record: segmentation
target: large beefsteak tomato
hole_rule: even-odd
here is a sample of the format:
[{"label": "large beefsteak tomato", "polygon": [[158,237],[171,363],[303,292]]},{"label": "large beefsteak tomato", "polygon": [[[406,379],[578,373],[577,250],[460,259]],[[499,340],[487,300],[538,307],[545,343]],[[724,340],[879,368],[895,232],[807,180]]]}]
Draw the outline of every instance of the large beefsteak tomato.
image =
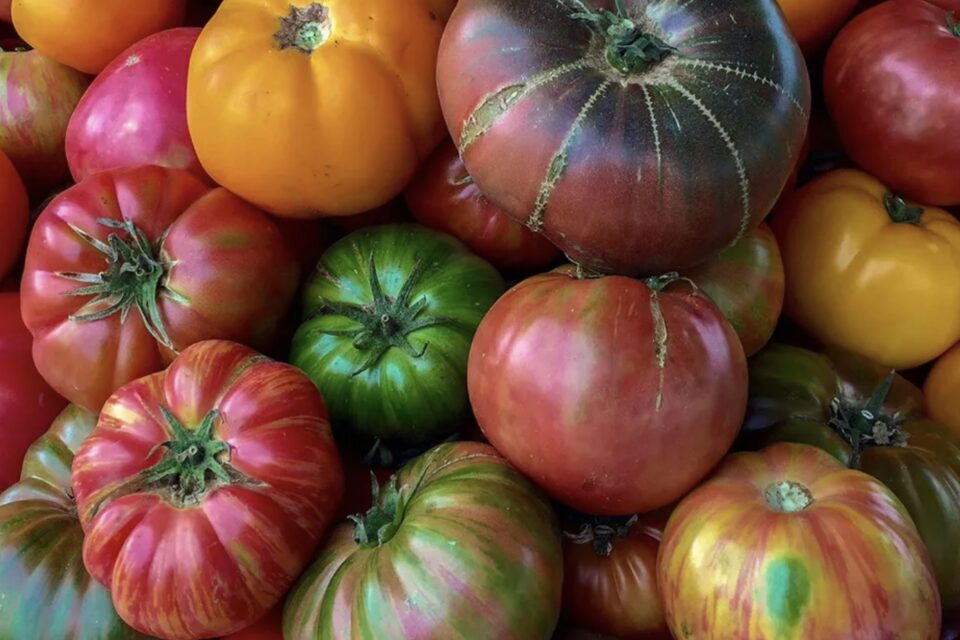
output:
[{"label": "large beefsteak tomato", "polygon": [[954,128],[960,119],[960,75],[956,67],[960,54],[960,0],[897,0],[883,3],[861,14],[842,30],[830,48],[824,73],[825,97],[846,151],[860,165],[905,196],[930,205],[960,205],[960,140]]},{"label": "large beefsteak tomato", "polygon": [[3,230],[0,240],[0,280],[6,278],[23,253],[30,221],[29,201],[26,189],[14,165],[5,153],[0,149],[0,226]]},{"label": "large beefsteak tomato", "polygon": [[561,601],[563,563],[559,530],[550,504],[527,480],[488,445],[465,442],[439,445],[403,467],[381,492],[371,510],[334,530],[319,556],[290,595],[284,613],[284,638],[293,640],[549,640],[558,621]]},{"label": "large beefsteak tomato", "polygon": [[203,167],[220,184],[273,213],[291,217],[356,214],[378,207],[401,193],[420,163],[445,136],[435,81],[437,47],[454,0],[263,0],[225,0],[203,31],[190,62],[187,109],[190,131]]},{"label": "large beefsteak tomato", "polygon": [[98,74],[118,55],[137,41],[156,32],[181,25],[184,18],[186,0],[154,0],[142,1],[120,0],[58,0],[52,3],[45,0],[12,0],[12,18],[18,34],[34,48],[55,60],[88,74]]},{"label": "large beefsteak tomato", "polygon": [[491,444],[556,499],[583,512],[599,515],[626,515],[649,511],[669,504],[694,487],[727,452],[742,424],[747,395],[747,363],[738,337],[716,306],[705,296],[670,277],[642,281],[620,276],[579,279],[572,268],[562,268],[521,282],[496,303],[480,324],[470,352],[468,375],[469,395],[478,423]]},{"label": "large beefsteak tomato", "polygon": [[325,253],[304,292],[303,311],[305,320],[293,339],[291,362],[309,374],[327,399],[333,425],[342,434],[405,444],[429,444],[465,425],[471,412],[466,388],[467,360],[473,335],[484,314],[503,292],[506,285],[496,270],[453,238],[415,224],[382,226],[360,230],[338,241]]},{"label": "large beefsteak tomato", "polygon": [[934,366],[929,375],[924,386],[925,406],[927,415],[933,420],[951,429],[956,436],[960,439],[960,342],[953,349],[942,356]]},{"label": "large beefsteak tomato", "polygon": [[211,189],[188,171],[147,166],[97,173],[57,196],[41,215],[30,237],[22,286],[24,320],[34,336],[34,361],[49,383],[71,401],[96,411],[113,391],[133,379],[157,371],[185,346],[209,338],[231,339],[257,346],[268,344],[296,291],[298,267],[276,226],[267,215],[223,189]]},{"label": "large beefsteak tomato", "polygon": [[189,170],[205,180],[209,180],[199,163],[188,132],[186,117],[186,87],[189,58],[200,31],[195,28],[181,28],[164,31],[148,37],[123,52],[97,76],[73,113],[66,131],[66,153],[71,173],[76,181],[103,170],[150,164]]},{"label": "large beefsteak tomato", "polygon": [[680,503],[667,525],[658,562],[658,574],[668,625],[678,639],[811,640],[906,638],[917,640],[939,640],[941,621],[940,600],[929,559],[910,517],[898,499],[882,484],[864,473],[849,470],[821,450],[803,445],[781,444],[759,453],[739,453],[728,458],[712,478]]},{"label": "large beefsteak tomato", "polygon": [[778,0],[779,5],[784,14],[791,31],[803,52],[808,55],[817,53],[837,32],[856,9],[859,0]]},{"label": "large beefsteak tomato", "polygon": [[74,493],[84,532],[83,560],[90,573],[110,590],[115,607],[126,622],[140,631],[172,640],[194,640],[232,633],[252,624],[274,607],[311,559],[343,496],[343,473],[321,395],[305,375],[290,365],[271,361],[243,345],[225,341],[205,341],[188,347],[166,370],[137,380],[121,388],[104,406],[95,430],[78,450],[72,468]]},{"label": "large beefsteak tomato", "polygon": [[20,481],[0,495],[0,638],[7,640],[129,640],[144,638],[129,627],[116,614],[108,592],[89,575],[82,562],[83,534],[71,488],[71,466],[76,450],[96,426],[97,416],[71,404],[54,420],[48,431],[31,446],[25,457]]},{"label": "large beefsteak tomato", "polygon": [[922,392],[905,379],[860,357],[840,352],[823,354],[785,345],[772,345],[750,360],[750,395],[744,442],[760,446],[783,441],[810,444],[825,450],[847,466],[869,473],[887,485],[906,506],[930,553],[945,611],[960,608],[960,556],[955,548],[960,535],[960,441],[947,428],[921,417]]},{"label": "large beefsteak tomato", "polygon": [[770,212],[798,159],[806,132],[811,96],[804,60],[773,0],[752,0],[748,2],[659,0],[460,0],[443,37],[438,64],[438,81],[444,116],[468,170],[485,196],[515,219],[544,234],[573,260],[595,271],[653,275],[694,266],[742,237]]}]

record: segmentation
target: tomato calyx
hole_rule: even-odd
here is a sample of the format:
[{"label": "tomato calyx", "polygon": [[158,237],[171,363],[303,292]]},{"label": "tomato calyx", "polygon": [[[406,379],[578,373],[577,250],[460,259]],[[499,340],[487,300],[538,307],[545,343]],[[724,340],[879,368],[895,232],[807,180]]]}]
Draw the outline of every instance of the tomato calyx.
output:
[{"label": "tomato calyx", "polygon": [[168,270],[145,234],[130,221],[101,218],[96,221],[106,227],[126,232],[126,239],[115,233],[109,233],[106,243],[73,225],[69,226],[83,240],[104,256],[107,262],[107,270],[97,273],[56,272],[58,277],[84,284],[66,293],[71,296],[94,296],[70,317],[70,321],[79,323],[97,321],[119,312],[122,324],[132,308],[136,308],[148,332],[161,344],[172,351],[174,347],[165,327],[158,306],[158,295],[178,298],[177,294],[165,288],[162,282]]},{"label": "tomato calyx", "polygon": [[403,520],[405,506],[403,497],[397,487],[397,476],[393,476],[381,487],[375,474],[371,471],[371,476],[373,503],[365,514],[352,515],[347,518],[354,523],[354,540],[359,546],[367,548],[379,547],[391,540],[398,531]]},{"label": "tomato calyx", "polygon": [[808,508],[814,501],[813,497],[808,488],[798,482],[790,481],[782,481],[771,484],[767,487],[764,493],[765,500],[770,508],[781,513],[798,513]]},{"label": "tomato calyx", "polygon": [[960,37],[960,22],[957,20],[955,11],[948,11],[946,17],[946,23],[947,27],[955,37]]},{"label": "tomato calyx", "polygon": [[895,194],[889,192],[884,195],[883,202],[885,207],[891,219],[896,223],[903,223],[907,224],[920,225],[924,212],[922,207],[908,205],[905,199]]},{"label": "tomato calyx", "polygon": [[841,435],[852,448],[851,467],[857,467],[862,452],[873,446],[906,446],[907,437],[902,428],[902,418],[899,414],[887,415],[882,410],[883,404],[890,392],[896,375],[892,370],[874,391],[864,406],[859,406],[840,397],[833,398],[830,405],[831,415],[829,423],[832,428]]},{"label": "tomato calyx", "polygon": [[647,71],[663,61],[677,50],[652,33],[646,32],[629,17],[621,0],[615,0],[616,12],[591,8],[584,0],[570,0],[577,9],[572,17],[586,22],[595,28],[606,40],[605,55],[607,62],[617,71],[625,75],[637,75]]},{"label": "tomato calyx", "polygon": [[413,290],[424,269],[422,259],[418,257],[415,264],[396,299],[392,299],[383,292],[372,253],[369,260],[369,279],[373,300],[372,304],[364,306],[325,299],[319,313],[331,313],[345,317],[361,325],[357,330],[330,330],[320,329],[316,331],[329,335],[353,338],[353,347],[369,354],[365,361],[352,375],[356,376],[374,367],[390,348],[397,348],[414,358],[422,357],[429,345],[425,343],[419,351],[410,343],[407,336],[413,332],[428,327],[449,323],[450,319],[439,317],[420,317],[429,303],[425,296],[412,303]]},{"label": "tomato calyx", "polygon": [[582,523],[579,530],[575,533],[564,531],[564,535],[578,545],[587,544],[592,544],[594,550],[597,555],[603,557],[609,557],[613,550],[615,541],[629,535],[631,529],[639,520],[638,514],[627,517],[606,517],[592,516]]},{"label": "tomato calyx", "polygon": [[287,16],[280,19],[281,27],[274,35],[274,39],[281,50],[293,48],[308,55],[321,46],[330,38],[332,31],[332,22],[329,9],[320,3],[312,3],[305,7],[290,6],[290,12]]}]

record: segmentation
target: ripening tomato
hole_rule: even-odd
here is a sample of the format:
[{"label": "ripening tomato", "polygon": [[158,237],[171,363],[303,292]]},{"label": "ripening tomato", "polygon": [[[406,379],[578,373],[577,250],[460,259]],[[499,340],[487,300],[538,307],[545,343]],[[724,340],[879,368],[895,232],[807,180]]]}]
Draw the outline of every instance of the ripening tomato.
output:
[{"label": "ripening tomato", "polygon": [[15,167],[4,152],[0,149],[0,227],[4,231],[0,235],[0,281],[7,276],[22,254],[25,246],[30,219],[29,201],[26,189]]},{"label": "ripening tomato", "polygon": [[816,53],[830,40],[853,13],[858,4],[858,0],[778,0],[779,5],[785,16],[791,31],[804,53],[808,55]]},{"label": "ripening tomato", "polygon": [[18,32],[31,46],[54,60],[88,74],[97,74],[124,50],[139,40],[156,32],[181,25],[184,18],[185,0],[58,0],[52,3],[45,0],[12,0],[12,20]]},{"label": "ripening tomato", "polygon": [[934,366],[927,379],[924,389],[926,414],[933,420],[949,428],[960,438],[960,342],[954,348],[942,356]]},{"label": "ripening tomato", "polygon": [[307,377],[293,366],[273,361],[240,344],[217,340],[198,343],[184,350],[167,370],[137,380],[118,390],[103,407],[95,430],[79,448],[72,466],[73,488],[84,533],[83,562],[95,579],[109,589],[118,614],[140,632],[172,640],[191,640],[233,633],[253,624],[277,604],[312,558],[343,496],[343,473],[321,394]]}]

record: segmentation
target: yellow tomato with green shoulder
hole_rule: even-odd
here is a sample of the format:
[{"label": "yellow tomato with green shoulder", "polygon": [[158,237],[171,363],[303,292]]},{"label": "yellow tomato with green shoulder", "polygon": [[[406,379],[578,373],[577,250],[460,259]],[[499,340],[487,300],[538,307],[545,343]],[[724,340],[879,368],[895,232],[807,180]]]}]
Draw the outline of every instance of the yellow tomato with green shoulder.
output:
[{"label": "yellow tomato with green shoulder", "polygon": [[960,438],[960,342],[938,360],[929,374],[924,387],[925,411],[930,419],[947,427]]},{"label": "yellow tomato with green shoulder", "polygon": [[771,223],[778,240],[786,273],[785,313],[810,335],[823,344],[852,351],[890,368],[911,368],[932,361],[960,340],[960,221],[942,209],[906,202],[868,174],[852,169],[840,169],[821,176],[793,194],[782,205]]}]

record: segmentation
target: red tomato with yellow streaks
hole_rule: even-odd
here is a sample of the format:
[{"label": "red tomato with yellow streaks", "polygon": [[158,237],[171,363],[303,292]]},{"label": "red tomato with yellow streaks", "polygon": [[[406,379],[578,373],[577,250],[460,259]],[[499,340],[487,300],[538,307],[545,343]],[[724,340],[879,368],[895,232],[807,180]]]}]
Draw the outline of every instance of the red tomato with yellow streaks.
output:
[{"label": "red tomato with yellow streaks", "polygon": [[0,227],[4,231],[0,237],[0,280],[4,279],[10,272],[22,254],[26,241],[29,224],[29,201],[25,187],[15,167],[4,152],[0,149]]}]

